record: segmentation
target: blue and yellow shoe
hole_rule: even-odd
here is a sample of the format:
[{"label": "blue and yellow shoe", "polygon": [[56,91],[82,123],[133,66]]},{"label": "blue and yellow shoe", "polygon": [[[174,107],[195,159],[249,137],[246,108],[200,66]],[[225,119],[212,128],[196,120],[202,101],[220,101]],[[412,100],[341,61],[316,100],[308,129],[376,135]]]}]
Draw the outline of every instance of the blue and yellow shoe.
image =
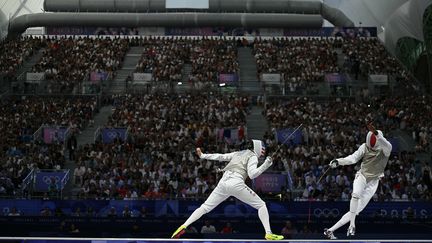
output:
[{"label": "blue and yellow shoe", "polygon": [[171,238],[178,238],[185,233],[186,226],[185,225],[181,225],[172,235]]},{"label": "blue and yellow shoe", "polygon": [[266,234],[265,237],[266,240],[282,240],[285,238],[281,235],[271,234]]}]

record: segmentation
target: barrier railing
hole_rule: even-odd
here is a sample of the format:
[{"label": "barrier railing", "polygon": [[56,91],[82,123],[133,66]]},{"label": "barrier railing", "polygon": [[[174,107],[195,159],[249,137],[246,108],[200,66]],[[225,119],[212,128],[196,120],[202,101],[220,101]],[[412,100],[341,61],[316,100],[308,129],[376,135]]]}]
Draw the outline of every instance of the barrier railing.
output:
[{"label": "barrier railing", "polygon": [[99,126],[96,130],[94,134],[94,143],[95,143],[100,139],[101,133],[101,127]]},{"label": "barrier railing", "polygon": [[33,168],[28,175],[24,178],[21,184],[21,196],[26,199],[27,193],[26,194],[27,189],[30,189],[30,193],[29,191],[30,195],[31,193],[32,188],[31,185],[34,180],[34,174],[35,170]]}]

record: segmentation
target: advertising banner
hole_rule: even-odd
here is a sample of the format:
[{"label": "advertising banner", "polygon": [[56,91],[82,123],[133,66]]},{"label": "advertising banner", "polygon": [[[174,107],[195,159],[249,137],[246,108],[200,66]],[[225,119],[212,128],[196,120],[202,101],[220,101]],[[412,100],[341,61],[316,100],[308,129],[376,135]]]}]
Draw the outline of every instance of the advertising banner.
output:
[{"label": "advertising banner", "polygon": [[253,187],[256,192],[260,192],[269,193],[269,192],[276,193],[280,193],[282,188],[286,188],[287,182],[287,176],[284,174],[276,174],[264,173],[266,174],[261,174],[260,176],[253,180]]},{"label": "advertising banner", "polygon": [[59,142],[63,143],[65,141],[68,128],[64,127],[47,127],[43,129],[43,139],[46,144],[59,143]]},{"label": "advertising banner", "polygon": [[121,141],[125,141],[126,138],[127,128],[102,128],[101,130],[102,138],[102,142],[105,143],[111,143],[117,138],[121,140]]}]

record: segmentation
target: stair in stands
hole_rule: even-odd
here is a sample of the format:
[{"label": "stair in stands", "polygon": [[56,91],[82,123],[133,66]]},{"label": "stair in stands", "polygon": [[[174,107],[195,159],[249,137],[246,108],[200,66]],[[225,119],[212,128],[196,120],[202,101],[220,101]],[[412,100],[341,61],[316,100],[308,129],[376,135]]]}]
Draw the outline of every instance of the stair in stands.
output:
[{"label": "stair in stands", "polygon": [[24,86],[24,82],[25,78],[26,77],[20,78],[20,76],[26,75],[27,72],[31,72],[33,66],[35,66],[43,56],[44,48],[41,48],[32,55],[29,60],[24,61],[23,65],[16,71],[16,75],[17,75],[19,81],[18,82],[19,87],[23,87]]},{"label": "stair in stands", "polygon": [[240,90],[248,93],[254,95],[262,93],[261,83],[258,79],[257,74],[257,68],[255,59],[252,53],[251,48],[247,47],[238,47],[238,59],[240,71]]},{"label": "stair in stands", "polygon": [[117,74],[114,78],[111,85],[110,90],[111,93],[121,93],[126,91],[126,80],[129,75],[132,76],[141,57],[144,50],[144,48],[140,46],[138,47],[131,47],[128,52],[127,52],[121,69],[117,70]]},{"label": "stair in stands", "polygon": [[[88,144],[94,143],[94,136],[97,129],[106,125],[108,121],[109,116],[113,115],[113,106],[103,106],[94,118],[94,126],[87,126],[77,137],[78,147],[83,145]],[[68,197],[70,196],[74,197],[79,193],[80,189],[75,186],[74,183],[73,173],[76,166],[76,163],[73,161],[67,161],[64,167],[65,169],[69,169],[71,174],[70,175],[70,179],[65,188],[63,195]]]},{"label": "stair in stands", "polygon": [[267,119],[265,117],[262,112],[264,111],[263,107],[254,105],[249,113],[246,118],[247,131],[247,135],[249,139],[263,139],[264,133],[268,130],[269,126]]},{"label": "stair in stands", "polygon": [[192,65],[190,64],[186,64],[186,62],[183,66],[182,71],[182,80],[181,78],[182,84],[180,85],[173,84],[175,85],[175,90],[178,92],[187,92],[189,89],[189,78],[192,71]]}]

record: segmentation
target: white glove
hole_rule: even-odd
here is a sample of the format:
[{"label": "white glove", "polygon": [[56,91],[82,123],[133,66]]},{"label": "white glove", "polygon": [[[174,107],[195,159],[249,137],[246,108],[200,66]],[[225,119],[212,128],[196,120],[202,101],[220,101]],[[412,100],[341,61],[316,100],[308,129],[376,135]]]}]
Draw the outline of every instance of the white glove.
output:
[{"label": "white glove", "polygon": [[265,163],[267,168],[271,166],[273,162],[273,161],[272,157],[268,156],[265,160],[264,163],[264,165]]},{"label": "white glove", "polygon": [[337,159],[332,160],[329,164],[329,166],[333,169],[334,169],[339,166],[339,163]]}]

